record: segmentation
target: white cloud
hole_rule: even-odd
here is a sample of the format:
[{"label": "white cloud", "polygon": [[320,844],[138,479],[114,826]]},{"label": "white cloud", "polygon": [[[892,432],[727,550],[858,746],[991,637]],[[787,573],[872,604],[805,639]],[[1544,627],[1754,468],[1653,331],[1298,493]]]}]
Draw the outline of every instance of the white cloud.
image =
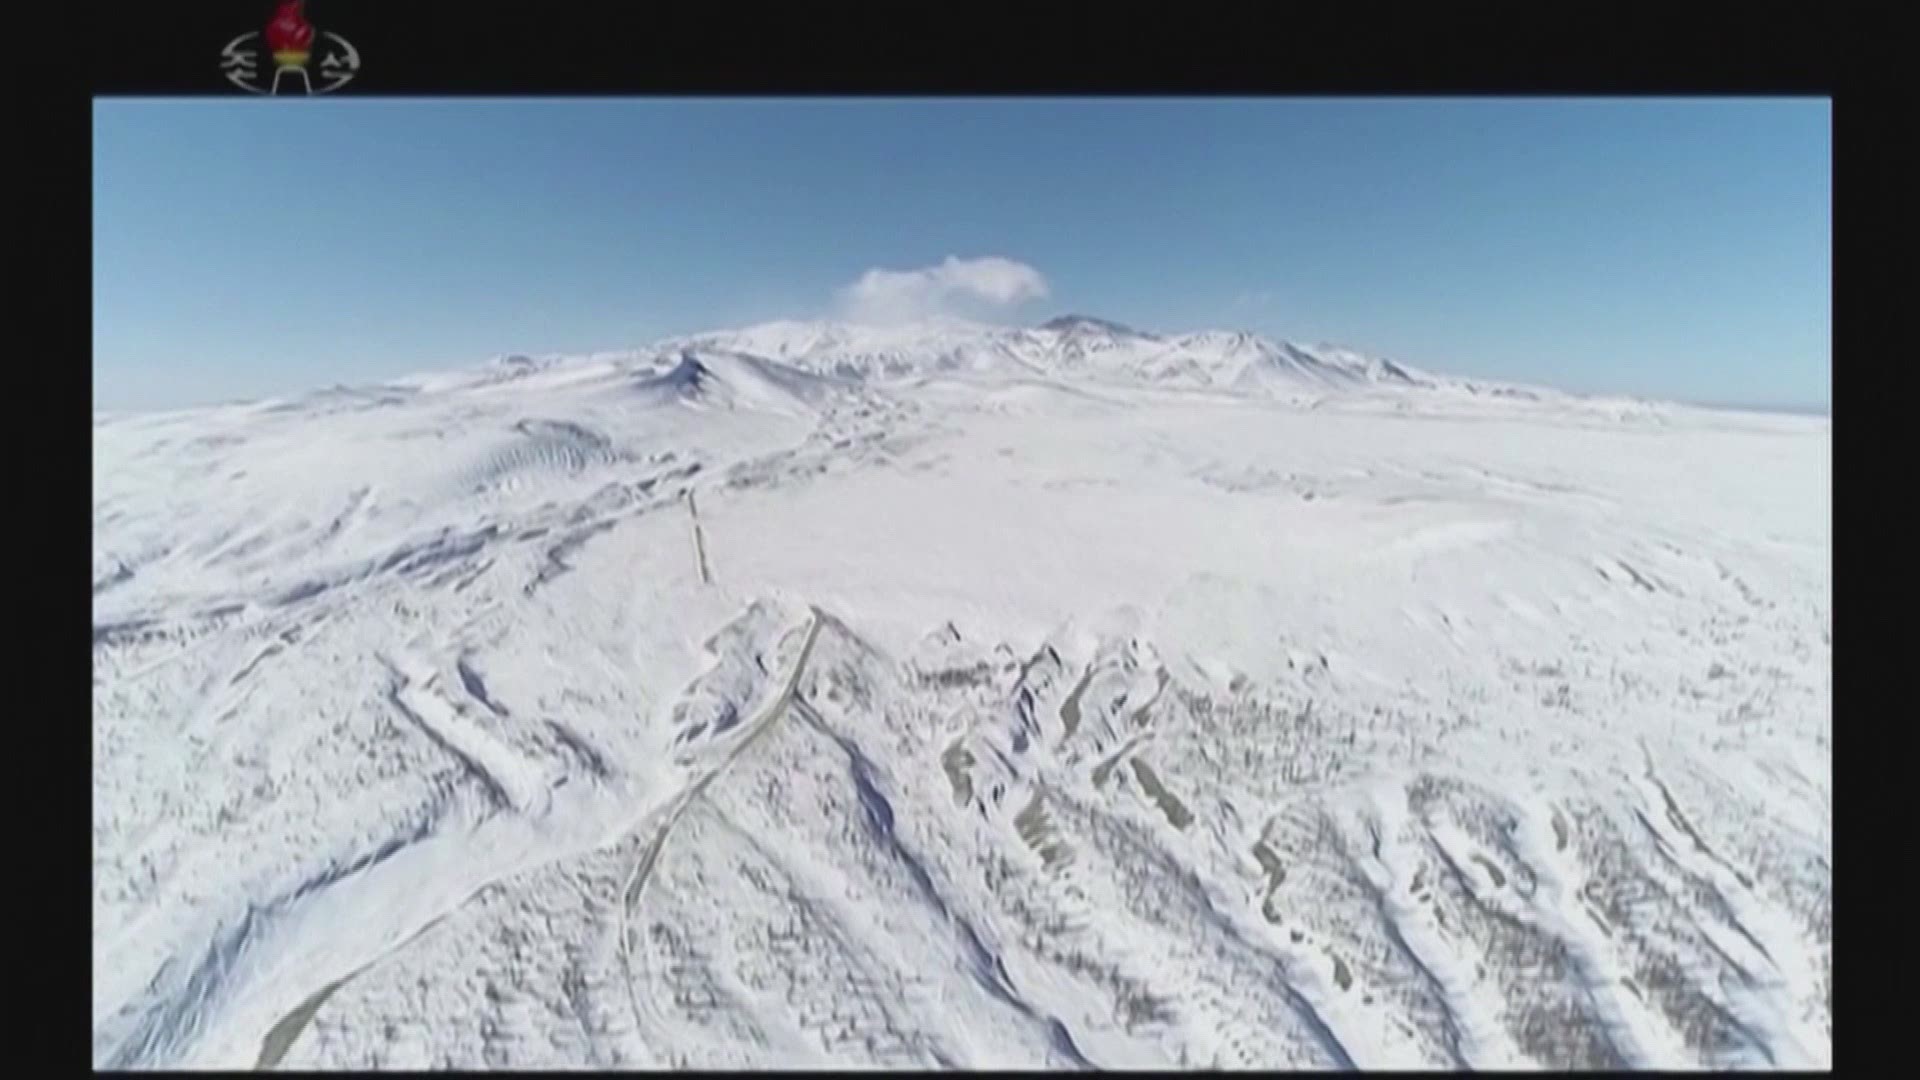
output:
[{"label": "white cloud", "polygon": [[1033,267],[1015,260],[992,256],[968,259],[950,256],[938,265],[909,270],[870,269],[839,292],[840,307],[846,316],[857,321],[879,323],[901,322],[941,315],[978,315],[982,309],[1005,308],[1048,296],[1050,287],[1042,274]]}]

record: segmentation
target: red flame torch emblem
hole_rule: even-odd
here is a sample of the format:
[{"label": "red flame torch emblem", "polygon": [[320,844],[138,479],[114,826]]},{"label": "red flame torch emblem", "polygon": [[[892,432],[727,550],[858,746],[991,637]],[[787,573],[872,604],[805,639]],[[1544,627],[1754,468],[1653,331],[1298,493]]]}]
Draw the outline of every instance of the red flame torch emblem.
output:
[{"label": "red flame torch emblem", "polygon": [[305,67],[314,35],[314,27],[303,17],[304,0],[281,0],[273,17],[266,27],[265,38],[279,67]]}]

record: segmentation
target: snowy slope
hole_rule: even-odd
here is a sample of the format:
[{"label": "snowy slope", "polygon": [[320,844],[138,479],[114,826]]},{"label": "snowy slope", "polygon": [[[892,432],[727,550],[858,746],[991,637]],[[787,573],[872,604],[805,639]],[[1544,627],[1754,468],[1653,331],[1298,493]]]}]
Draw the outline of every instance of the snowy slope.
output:
[{"label": "snowy slope", "polygon": [[481,368],[248,405],[95,419],[93,1056],[101,1066],[306,1067],[1793,1067],[1831,1063],[1830,426],[1827,421],[1590,399],[1443,377],[1342,350],[1219,333],[1165,337],[1078,316],[1031,329],[778,323],[591,357],[507,358]]}]

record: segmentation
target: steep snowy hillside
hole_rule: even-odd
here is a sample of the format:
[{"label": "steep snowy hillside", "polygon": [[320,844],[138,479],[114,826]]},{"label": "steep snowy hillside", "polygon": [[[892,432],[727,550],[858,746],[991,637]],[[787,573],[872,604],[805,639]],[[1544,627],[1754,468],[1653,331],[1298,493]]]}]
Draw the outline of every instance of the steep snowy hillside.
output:
[{"label": "steep snowy hillside", "polygon": [[1831,1063],[1830,423],[1485,386],[1338,350],[1221,333],[1163,337],[1076,316],[1030,329],[773,324],[592,357],[511,357],[477,369],[246,405],[95,419],[93,1057],[106,1067],[1820,1067]]}]

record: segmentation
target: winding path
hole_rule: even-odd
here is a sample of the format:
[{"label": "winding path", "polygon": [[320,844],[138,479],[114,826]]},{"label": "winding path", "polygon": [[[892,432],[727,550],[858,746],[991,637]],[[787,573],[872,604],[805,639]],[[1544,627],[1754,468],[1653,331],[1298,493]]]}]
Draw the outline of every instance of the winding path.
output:
[{"label": "winding path", "polygon": [[823,621],[823,614],[816,608],[810,608],[812,617],[806,637],[792,671],[778,695],[765,711],[754,720],[750,730],[721,763],[684,791],[665,812],[665,820],[653,839],[636,862],[622,893],[619,934],[619,947],[637,1036],[643,1025],[639,1003],[636,996],[629,923],[667,840],[687,808],[751,746],[772,728],[775,720],[786,712],[792,703]]}]

